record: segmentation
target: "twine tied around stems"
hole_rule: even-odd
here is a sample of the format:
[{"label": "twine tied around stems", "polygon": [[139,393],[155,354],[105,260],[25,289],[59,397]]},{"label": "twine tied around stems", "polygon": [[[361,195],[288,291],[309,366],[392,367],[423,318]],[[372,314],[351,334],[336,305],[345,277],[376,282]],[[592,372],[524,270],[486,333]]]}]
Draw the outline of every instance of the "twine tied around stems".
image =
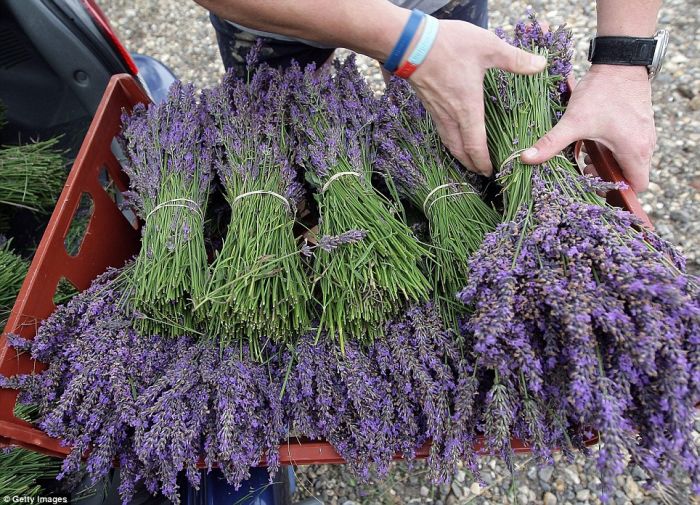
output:
[{"label": "twine tied around stems", "polygon": [[[463,186],[471,188],[471,184],[467,183],[458,183],[454,182],[440,185],[435,188],[429,192],[425,199],[423,203],[423,210],[425,215],[429,215],[428,214],[431,208],[436,202],[447,197],[452,196],[458,196],[466,194],[474,194],[480,196],[472,189],[450,193],[446,194],[438,197],[430,201],[432,196],[438,191],[442,189],[458,186]],[[431,203],[427,205],[429,201]]]},{"label": "twine tied around stems", "polygon": [[[171,200],[166,201],[159,204],[150,211],[145,217],[144,221],[148,221],[151,215],[163,208],[169,207],[173,207],[184,208],[196,213],[204,221],[204,214],[202,210],[200,205],[195,201],[187,198],[176,198]],[[187,203],[180,203],[185,202]]]},{"label": "twine tied around stems", "polygon": [[344,171],[335,174],[330,177],[324,184],[321,189],[321,193],[324,193],[328,188],[332,182],[343,176],[350,175],[357,177],[362,180],[362,174],[358,172],[352,171]]},{"label": "twine tied around stems", "polygon": [[[514,151],[506,158],[503,161],[500,165],[498,170],[499,174],[507,164],[515,159],[520,156],[520,154],[530,148],[522,148]],[[563,159],[566,161],[570,161],[566,157],[560,154],[558,154],[553,157],[558,157]]]},{"label": "twine tied around stems", "polygon": [[294,214],[291,204],[287,198],[280,194],[272,191],[264,190],[253,190],[241,194],[235,197],[231,204],[231,208],[240,200],[248,196],[253,195],[268,195],[273,196],[277,198],[283,202],[287,210],[290,214]]}]

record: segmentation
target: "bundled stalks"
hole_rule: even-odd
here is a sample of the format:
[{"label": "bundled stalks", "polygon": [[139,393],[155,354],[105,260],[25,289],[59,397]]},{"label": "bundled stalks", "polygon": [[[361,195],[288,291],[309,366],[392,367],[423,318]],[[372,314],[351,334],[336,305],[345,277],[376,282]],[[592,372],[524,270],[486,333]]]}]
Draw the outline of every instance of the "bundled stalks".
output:
[{"label": "bundled stalks", "polygon": [[457,316],[465,307],[456,298],[456,294],[466,284],[469,258],[479,248],[485,234],[493,230],[500,219],[498,213],[486,204],[446,151],[430,118],[406,81],[396,79],[391,82],[383,100],[374,137],[378,150],[377,166],[388,175],[400,194],[428,218],[430,238],[435,252],[434,273],[436,297],[446,321],[456,326]]},{"label": "bundled stalks", "polygon": [[608,499],[627,460],[642,467],[655,482],[668,483],[677,467],[690,477],[696,492],[700,492],[700,459],[692,431],[695,404],[700,400],[700,299],[697,279],[684,273],[676,254],[669,258],[662,251],[673,249],[651,232],[641,230],[641,224],[629,213],[608,207],[594,191],[610,189],[610,184],[579,175],[563,153],[541,166],[528,167],[518,160],[518,146],[529,146],[550,128],[561,111],[562,84],[570,66],[570,33],[562,28],[544,33],[535,21],[517,24],[513,44],[549,56],[549,73],[523,77],[492,70],[486,78],[486,113],[489,148],[504,192],[505,222],[485,238],[483,246],[470,262],[469,279],[459,298],[475,311],[462,330],[472,340],[476,366],[494,374],[487,398],[483,426],[492,450],[508,457],[510,433],[525,439],[545,459],[551,447],[579,446],[583,427],[597,431],[602,442],[597,461],[601,473],[603,502]]},{"label": "bundled stalks", "polygon": [[142,232],[142,248],[134,266],[134,282],[133,305],[143,315],[139,325],[144,333],[162,333],[176,335],[193,327],[192,306],[202,299],[206,290],[207,262],[203,226],[210,181],[211,157],[202,140],[204,128],[202,111],[196,99],[194,87],[177,82],[171,88],[167,98],[163,103],[146,107],[137,104],[130,116],[123,115],[123,133],[128,161],[124,169],[130,178],[130,201],[144,222]]},{"label": "bundled stalks", "polygon": [[134,330],[134,317],[125,301],[129,296],[132,265],[120,270],[111,270],[99,277],[90,288],[56,310],[41,326],[33,342],[10,334],[10,343],[17,352],[30,352],[33,358],[49,364],[47,370],[38,374],[0,378],[0,387],[20,389],[19,403],[38,407],[37,427],[72,447],[57,477],[70,489],[79,483],[85,471],[95,482],[107,475],[117,460],[120,467],[120,494],[124,504],[129,503],[139,483],[143,483],[152,494],[161,493],[174,502],[179,503],[177,476],[183,471],[194,487],[199,485],[201,475],[196,466],[203,454],[210,468],[217,464],[231,484],[238,485],[249,476],[249,469],[265,457],[272,472],[278,467],[278,445],[285,434],[281,404],[281,379],[275,370],[284,370],[275,361],[260,364],[244,346],[222,350],[211,342],[190,337],[144,336]]},{"label": "bundled stalks", "polygon": [[13,252],[10,248],[10,241],[6,241],[4,237],[0,234],[0,328],[4,327],[29,268],[28,262],[18,255]]},{"label": "bundled stalks", "polygon": [[[342,352],[337,341],[323,334],[318,340],[315,335],[307,335],[300,340],[294,351],[285,359],[292,367],[285,389],[285,401],[291,427],[295,433],[311,438],[328,440],[347,462],[351,471],[360,478],[367,479],[374,472],[385,476],[393,456],[398,453],[410,459],[426,440],[432,439],[430,465],[434,480],[444,481],[452,475],[458,459],[473,453],[471,439],[465,433],[476,424],[468,413],[475,398],[464,398],[465,402],[457,410],[452,402],[452,392],[455,388],[460,367],[460,352],[451,333],[445,330],[435,308],[429,303],[422,306],[411,307],[386,326],[383,338],[366,347],[348,340]],[[463,423],[464,430],[452,428],[453,417]]]},{"label": "bundled stalks", "polygon": [[3,206],[26,209],[44,213],[51,211],[63,186],[66,174],[64,156],[56,149],[59,139],[55,138],[48,140],[17,146],[3,146],[0,150],[0,212]]},{"label": "bundled stalks", "polygon": [[296,66],[287,74],[295,85],[291,114],[297,140],[297,158],[305,166],[307,179],[318,192],[316,196],[320,216],[319,231],[320,235],[339,236],[353,230],[364,235],[362,240],[342,247],[330,254],[317,254],[315,263],[316,281],[319,287],[321,310],[319,330],[337,336],[342,350],[348,337],[370,340],[383,328],[383,323],[407,301],[425,300],[431,286],[419,267],[420,260],[428,255],[426,248],[415,239],[410,230],[393,212],[391,202],[371,187],[372,161],[370,138],[376,106],[374,97],[355,66],[354,59],[349,58],[337,70],[336,80],[322,70],[318,75],[312,67],[302,73]]},{"label": "bundled stalks", "polygon": [[18,447],[0,448],[0,497],[6,498],[11,497],[35,497],[45,495],[46,491],[39,482],[42,479],[53,479],[59,471],[61,465],[60,460]]},{"label": "bundled stalks", "polygon": [[303,195],[301,184],[296,181],[297,175],[289,160],[289,148],[284,115],[289,89],[280,72],[260,67],[248,83],[229,73],[220,86],[205,93],[206,109],[213,123],[208,131],[208,141],[216,151],[215,164],[227,200],[231,208],[231,218],[223,244],[212,266],[206,295],[199,304],[207,305],[207,320],[214,322],[210,334],[220,337],[223,346],[233,340],[245,340],[253,351],[261,333],[275,341],[287,340],[306,331],[310,325],[308,312],[311,295],[310,282],[303,268],[298,245],[293,232],[296,209]]}]

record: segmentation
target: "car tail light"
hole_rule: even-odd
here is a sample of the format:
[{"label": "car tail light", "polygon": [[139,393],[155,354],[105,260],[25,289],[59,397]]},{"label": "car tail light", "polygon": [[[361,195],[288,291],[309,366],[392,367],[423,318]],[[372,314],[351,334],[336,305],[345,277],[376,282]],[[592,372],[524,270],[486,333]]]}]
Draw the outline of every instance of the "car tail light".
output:
[{"label": "car tail light", "polygon": [[133,75],[138,75],[138,68],[135,63],[130,54],[123,45],[119,39],[116,32],[109,22],[106,16],[94,0],[81,0],[87,11],[100,29],[108,39],[121,57]]}]

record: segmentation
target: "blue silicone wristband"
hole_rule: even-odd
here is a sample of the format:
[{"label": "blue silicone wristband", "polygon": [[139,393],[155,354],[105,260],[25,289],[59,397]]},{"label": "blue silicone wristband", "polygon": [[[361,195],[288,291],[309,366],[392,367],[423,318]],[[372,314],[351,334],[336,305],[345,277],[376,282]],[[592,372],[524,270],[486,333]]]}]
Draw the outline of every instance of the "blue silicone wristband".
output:
[{"label": "blue silicone wristband", "polygon": [[408,59],[408,62],[416,66],[422,64],[433,45],[437,36],[439,25],[439,21],[432,16],[426,15],[426,23],[422,35]]},{"label": "blue silicone wristband", "polygon": [[418,29],[425,14],[418,9],[413,9],[409,18],[399,38],[389,56],[384,64],[384,68],[391,73],[395,72]]}]

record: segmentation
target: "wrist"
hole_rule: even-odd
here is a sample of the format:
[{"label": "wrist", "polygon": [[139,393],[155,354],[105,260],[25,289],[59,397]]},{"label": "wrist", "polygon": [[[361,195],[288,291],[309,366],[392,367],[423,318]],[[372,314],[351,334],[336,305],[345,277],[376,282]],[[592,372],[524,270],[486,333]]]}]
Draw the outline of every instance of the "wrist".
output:
[{"label": "wrist", "polygon": [[649,82],[649,74],[646,66],[641,65],[635,66],[604,64],[592,64],[589,69],[589,73],[600,75],[604,75],[628,80]]},{"label": "wrist", "polygon": [[380,61],[386,61],[400,36],[411,14],[410,10],[396,6],[388,2],[381,2],[373,12],[371,16],[351,16],[357,20],[357,26],[353,28],[352,40],[357,42],[344,46]]}]

